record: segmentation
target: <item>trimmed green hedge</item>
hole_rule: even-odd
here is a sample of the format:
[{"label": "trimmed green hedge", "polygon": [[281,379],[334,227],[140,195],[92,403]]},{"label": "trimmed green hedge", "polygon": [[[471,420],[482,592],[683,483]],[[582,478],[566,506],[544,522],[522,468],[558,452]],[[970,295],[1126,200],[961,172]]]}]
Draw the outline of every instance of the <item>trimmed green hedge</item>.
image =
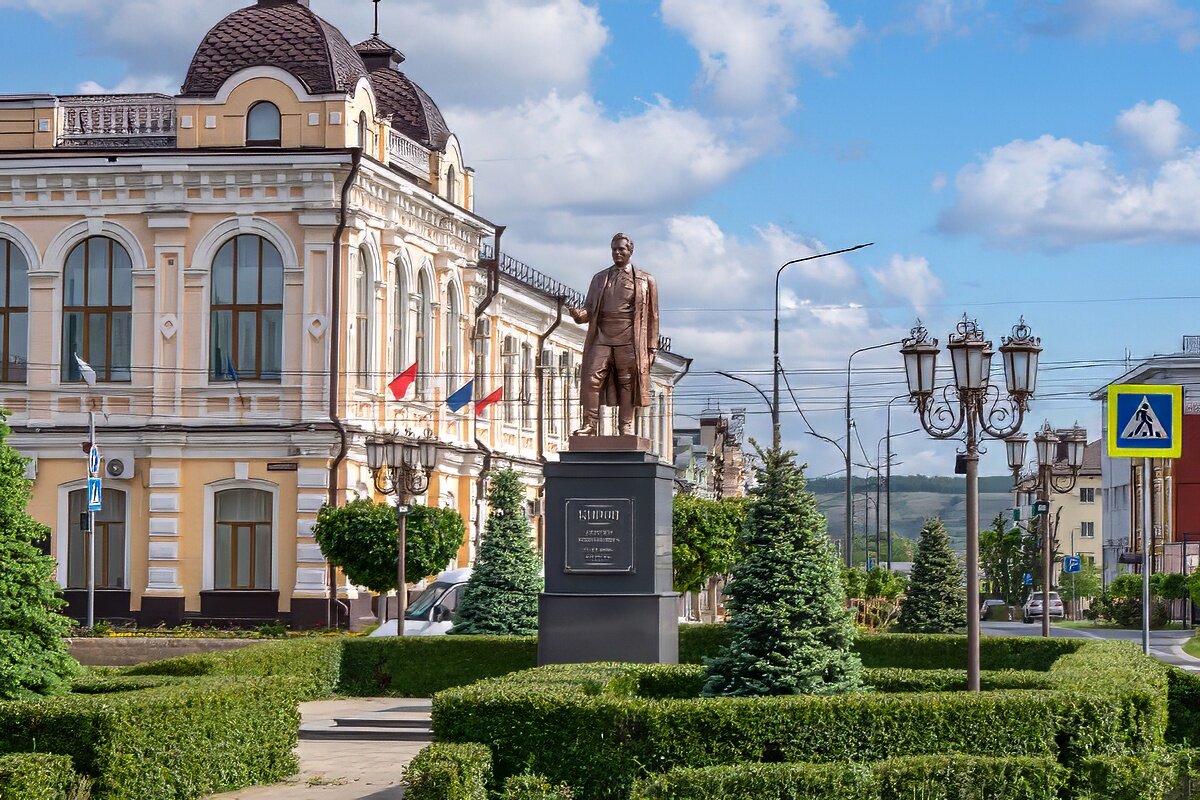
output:
[{"label": "trimmed green hedge", "polygon": [[51,752],[72,757],[76,771],[93,779],[95,800],[144,800],[148,798],[191,798],[259,783],[271,783],[293,774],[298,766],[294,752],[298,737],[298,699],[309,687],[291,678],[232,677],[197,678],[171,685],[113,694],[81,695],[0,703],[0,753]]},{"label": "trimmed green hedge", "polygon": [[430,697],[440,690],[469,684],[481,679],[501,676],[536,666],[537,637],[469,636],[431,636],[427,637],[362,637],[344,640],[339,689],[342,694],[352,696]]},{"label": "trimmed green hedge", "polygon": [[78,781],[70,757],[45,753],[19,753],[0,757],[0,800],[68,800]]},{"label": "trimmed green hedge", "polygon": [[487,786],[492,776],[490,752],[486,746],[475,744],[433,743],[422,749],[406,768],[404,774],[404,796],[409,800],[488,800]]},{"label": "trimmed green hedge", "polygon": [[824,800],[831,798],[846,800],[1056,800],[1066,781],[1066,771],[1050,758],[1004,758],[952,755],[897,758],[872,764],[850,763],[820,764],[801,763],[771,764],[741,764],[695,769],[679,769],[637,781],[630,800]]},{"label": "trimmed green hedge", "polygon": [[[895,756],[931,755],[948,752],[993,754],[999,756],[1049,756],[1068,766],[1093,755],[1142,755],[1162,747],[1166,725],[1166,669],[1127,643],[1091,641],[1046,647],[1043,640],[1015,640],[992,649],[998,664],[1041,664],[1056,647],[1061,655],[1040,678],[1010,673],[994,679],[994,685],[1051,685],[1056,688],[965,693],[860,693],[833,697],[799,696],[761,698],[682,699],[700,674],[696,666],[616,665],[573,665],[544,667],[439,693],[433,704],[433,730],[440,741],[477,741],[491,746],[497,779],[532,771],[571,785],[582,798],[623,798],[637,776],[682,767],[703,767],[739,762],[872,762]],[[955,651],[954,637],[887,637],[909,642],[909,654],[919,659],[915,639],[932,638],[943,654]],[[1030,642],[1031,653],[1022,657],[1020,642]],[[931,683],[931,677],[917,674],[910,681]]]},{"label": "trimmed green hedge", "polygon": [[543,776],[537,775],[510,776],[505,782],[503,800],[573,800],[574,794],[565,784],[554,785]]},{"label": "trimmed green hedge", "polygon": [[257,644],[234,650],[184,656],[146,663],[125,669],[123,674],[132,676],[153,675],[178,676],[282,676],[294,679],[299,687],[301,700],[323,699],[336,693],[341,674],[343,639],[315,637]]}]

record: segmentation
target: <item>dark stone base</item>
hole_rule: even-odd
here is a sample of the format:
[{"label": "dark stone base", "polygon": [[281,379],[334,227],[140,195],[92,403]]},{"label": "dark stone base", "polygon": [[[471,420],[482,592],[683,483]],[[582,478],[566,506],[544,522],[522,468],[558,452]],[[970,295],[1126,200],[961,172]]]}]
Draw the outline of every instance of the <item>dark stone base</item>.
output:
[{"label": "dark stone base", "polygon": [[[130,610],[131,591],[127,590],[109,589],[95,589],[93,607],[95,620],[126,622],[135,620],[138,615]],[[63,591],[63,596],[67,603],[64,613],[82,624],[86,621],[87,607],[87,589],[69,589]]]},{"label": "dark stone base", "polygon": [[169,596],[143,596],[141,600],[141,609],[138,619],[138,627],[155,627],[159,626],[172,627],[180,625],[184,619],[185,607],[185,598],[181,596],[177,597]]},{"label": "dark stone base", "polygon": [[539,598],[538,664],[610,662],[674,664],[678,662],[678,593],[669,593],[649,595],[567,594],[542,593]]},{"label": "dark stone base", "polygon": [[[294,597],[291,601],[290,627],[294,630],[304,630],[320,628],[325,628],[327,624],[329,602],[327,598],[314,598],[310,597],[298,598]],[[340,598],[337,607],[337,627],[344,630],[348,628],[354,630],[352,624],[352,615],[348,613],[346,606],[347,602],[346,598]],[[350,603],[361,603],[361,598]]]},{"label": "dark stone base", "polygon": [[223,619],[232,622],[268,622],[280,619],[279,604],[279,591],[266,591],[208,590],[200,592],[200,617],[208,619]]}]

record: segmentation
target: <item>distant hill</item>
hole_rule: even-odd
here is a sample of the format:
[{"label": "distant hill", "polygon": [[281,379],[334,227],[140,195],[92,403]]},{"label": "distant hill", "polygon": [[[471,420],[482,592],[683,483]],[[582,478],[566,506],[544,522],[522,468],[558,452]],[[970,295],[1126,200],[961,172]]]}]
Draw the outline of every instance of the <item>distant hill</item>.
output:
[{"label": "distant hill", "polygon": [[[965,550],[965,478],[921,476],[892,476],[892,528],[895,535],[916,539],[927,517],[941,517],[957,551]],[[840,539],[844,528],[844,479],[825,478],[809,481],[809,487],[817,497],[819,508],[829,519],[829,530],[834,539]],[[995,517],[1012,506],[1011,476],[980,477],[980,528],[990,527]],[[873,541],[875,528],[875,483],[873,479],[856,478],[852,483],[855,530],[860,536],[863,529],[864,490],[868,490],[870,499],[866,502],[870,534]],[[880,525],[886,533],[886,495],[881,493]]]}]

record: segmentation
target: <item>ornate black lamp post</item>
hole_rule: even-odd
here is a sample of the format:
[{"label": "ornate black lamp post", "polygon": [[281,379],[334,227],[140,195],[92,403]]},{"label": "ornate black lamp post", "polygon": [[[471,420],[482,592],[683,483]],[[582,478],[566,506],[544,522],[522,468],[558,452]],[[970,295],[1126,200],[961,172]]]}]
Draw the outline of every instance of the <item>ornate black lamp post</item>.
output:
[{"label": "ornate black lamp post", "polygon": [[[1009,466],[1013,471],[1015,484],[1020,492],[1036,493],[1038,499],[1045,502],[1044,512],[1041,517],[1042,554],[1043,558],[1042,625],[1042,637],[1050,637],[1049,596],[1051,589],[1054,533],[1049,512],[1049,499],[1052,494],[1066,494],[1074,490],[1083,462],[1087,439],[1087,431],[1076,425],[1060,438],[1046,421],[1034,437],[1038,471],[1023,481],[1020,476],[1024,463],[1028,437],[1023,433],[1006,439]],[[1059,458],[1059,442],[1064,444],[1065,458]],[[1063,465],[1068,470],[1064,473],[1060,470]]]},{"label": "ornate black lamp post", "polygon": [[1037,361],[1042,348],[1022,319],[1000,348],[1004,366],[1007,393],[990,383],[991,362],[994,352],[977,323],[965,316],[948,340],[954,379],[953,384],[937,389],[936,382],[938,343],[918,321],[901,348],[911,401],[925,431],[935,439],[963,439],[966,471],[966,557],[968,642],[967,665],[969,691],[980,691],[979,640],[979,574],[978,565],[979,511],[978,478],[979,445],[984,436],[1005,439],[1018,431],[1036,386]]},{"label": "ornate black lamp post", "polygon": [[368,466],[372,474],[376,490],[383,494],[396,496],[398,517],[397,537],[398,547],[397,636],[403,636],[407,599],[405,575],[406,571],[406,518],[411,508],[406,501],[409,496],[419,496],[427,491],[430,474],[437,462],[438,444],[429,430],[425,436],[415,441],[397,437],[385,439],[369,439],[366,444]]}]

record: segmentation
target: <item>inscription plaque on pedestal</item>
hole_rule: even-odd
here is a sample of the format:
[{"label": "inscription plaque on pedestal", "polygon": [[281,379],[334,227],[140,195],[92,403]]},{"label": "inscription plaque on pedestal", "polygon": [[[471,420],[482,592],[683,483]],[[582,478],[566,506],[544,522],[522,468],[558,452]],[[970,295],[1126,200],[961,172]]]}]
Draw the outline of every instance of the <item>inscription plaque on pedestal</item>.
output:
[{"label": "inscription plaque on pedestal", "polygon": [[573,499],[566,500],[566,550],[565,569],[566,573],[595,574],[617,573],[626,574],[634,573],[634,512],[632,499]]}]

